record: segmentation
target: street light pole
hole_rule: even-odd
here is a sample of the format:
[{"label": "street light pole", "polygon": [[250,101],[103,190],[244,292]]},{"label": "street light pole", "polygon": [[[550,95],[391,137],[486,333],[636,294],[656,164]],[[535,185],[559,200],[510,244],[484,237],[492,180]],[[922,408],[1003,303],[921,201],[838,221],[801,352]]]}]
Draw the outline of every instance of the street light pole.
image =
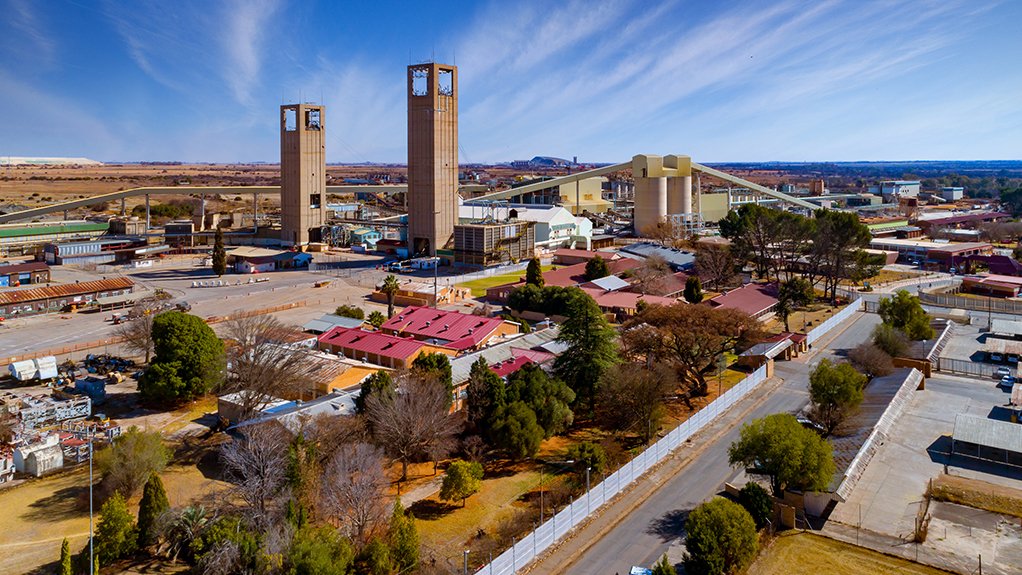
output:
[{"label": "street light pole", "polygon": [[590,471],[591,467],[587,466],[586,471],[586,488],[587,510],[587,515],[591,514],[591,510],[590,499],[591,501],[590,492]]},{"label": "street light pole", "polygon": [[540,488],[541,506],[540,513],[541,511],[540,521],[540,525],[542,525],[544,521],[544,498],[543,481],[544,475],[542,465],[540,468]]},{"label": "street light pole", "polygon": [[467,549],[465,550],[464,551],[464,575],[468,575],[468,563],[469,555],[470,551]]},{"label": "street light pole", "polygon": [[94,548],[93,542],[94,538],[93,515],[93,449],[93,433],[89,433],[89,504],[89,565],[90,575],[95,575]]}]

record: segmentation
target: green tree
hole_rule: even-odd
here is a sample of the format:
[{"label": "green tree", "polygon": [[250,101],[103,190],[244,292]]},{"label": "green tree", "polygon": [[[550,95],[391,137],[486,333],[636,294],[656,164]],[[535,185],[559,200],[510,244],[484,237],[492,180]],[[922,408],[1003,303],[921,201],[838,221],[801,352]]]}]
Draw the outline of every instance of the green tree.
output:
[{"label": "green tree", "polygon": [[876,326],[872,333],[873,343],[879,348],[890,356],[895,357],[903,356],[907,352],[910,342],[904,332],[894,327],[887,323],[881,323]]},{"label": "green tree", "polygon": [[700,280],[698,276],[693,275],[688,277],[686,280],[683,296],[686,301],[692,304],[697,304],[702,302],[704,296]]},{"label": "green tree", "polygon": [[643,363],[624,363],[616,365],[606,372],[599,389],[596,415],[599,425],[604,428],[620,432],[636,432],[644,443],[648,443],[655,435],[666,412],[665,397],[674,391],[677,383],[677,376],[670,366],[658,362],[648,366]]},{"label": "green tree", "polygon": [[480,357],[471,365],[467,387],[467,421],[472,428],[486,435],[489,430],[489,424],[495,411],[506,403],[506,389],[504,381],[495,373],[491,370],[485,358]]},{"label": "green tree", "polygon": [[223,233],[221,228],[218,226],[215,232],[214,245],[212,253],[212,267],[213,271],[219,277],[223,276],[226,272],[226,253],[223,241]]},{"label": "green tree", "polygon": [[545,281],[542,274],[542,270],[540,262],[538,258],[534,258],[529,261],[526,270],[526,284],[535,286],[539,288],[544,287]]},{"label": "green tree", "polygon": [[374,328],[378,329],[386,322],[387,318],[378,310],[373,310],[369,315],[367,320]]},{"label": "green tree", "polygon": [[70,551],[69,543],[66,537],[62,541],[59,564],[59,575],[73,575],[72,559]]},{"label": "green tree", "polygon": [[387,315],[388,319],[394,316],[394,303],[397,292],[400,290],[400,284],[396,276],[389,274],[385,278],[379,289],[379,291],[386,296],[388,308]]},{"label": "green tree", "polygon": [[537,423],[543,429],[545,438],[564,432],[569,428],[573,421],[573,413],[569,406],[575,400],[575,393],[561,380],[550,377],[538,364],[527,364],[509,376],[506,385],[506,402],[522,401],[535,413]]},{"label": "green tree", "polygon": [[440,353],[421,354],[412,361],[412,370],[416,372],[423,377],[434,378],[442,384],[449,392],[453,392],[453,380],[452,369],[449,358],[446,354]]},{"label": "green tree", "polygon": [[750,481],[739,491],[738,501],[746,510],[754,520],[757,529],[762,529],[767,525],[773,514],[773,499],[765,489],[755,482]]},{"label": "green tree", "polygon": [[369,575],[390,575],[393,570],[392,561],[390,555],[390,550],[386,543],[379,538],[375,538],[356,556],[352,572],[355,573]]},{"label": "green tree", "polygon": [[306,526],[296,531],[287,554],[287,575],[347,575],[354,559],[354,552],[350,543],[334,529],[326,525],[317,527]]},{"label": "green tree", "polygon": [[598,474],[605,470],[607,461],[607,454],[601,445],[597,443],[587,442],[583,442],[572,446],[567,451],[567,459],[575,461],[574,466],[581,477],[584,477],[587,469],[589,469],[591,473]]},{"label": "green tree", "polygon": [[806,279],[799,277],[795,277],[781,283],[778,292],[778,302],[775,309],[777,314],[782,320],[784,324],[785,331],[790,331],[789,324],[789,317],[794,310],[798,307],[803,307],[811,303],[815,296],[812,284]]},{"label": "green tree", "polygon": [[831,446],[816,433],[801,426],[792,414],[780,413],[761,418],[741,427],[740,438],[729,446],[729,460],[732,465],[741,464],[750,468],[751,472],[769,476],[774,495],[780,497],[786,489],[806,491],[821,491],[829,485],[835,470]]},{"label": "green tree", "polygon": [[114,440],[110,448],[99,452],[96,458],[98,467],[102,476],[102,486],[105,492],[117,492],[126,497],[131,497],[147,482],[152,475],[157,474],[165,468],[170,458],[170,451],[163,443],[161,434],[156,431],[143,431],[134,425]]},{"label": "green tree", "polygon": [[337,307],[335,311],[335,315],[350,318],[363,320],[366,317],[363,309],[357,306],[345,304]]},{"label": "green tree", "polygon": [[848,415],[856,409],[863,400],[863,389],[868,381],[865,375],[859,373],[848,363],[833,364],[829,359],[823,359],[810,374],[809,391],[812,404],[813,418],[824,427],[828,434],[832,434]]},{"label": "green tree", "polygon": [[719,575],[740,573],[751,563],[758,549],[758,542],[755,523],[750,515],[742,506],[723,498],[715,498],[698,506],[689,514],[685,525],[686,543],[685,571],[687,575]]},{"label": "green tree", "polygon": [[360,393],[354,400],[356,413],[363,414],[365,411],[369,397],[376,394],[385,399],[393,399],[395,392],[395,385],[389,373],[383,370],[379,370],[362,381],[360,385]]},{"label": "green tree", "polygon": [[601,256],[597,255],[586,262],[584,276],[587,281],[590,281],[602,278],[610,275],[610,271],[606,261]]},{"label": "green tree", "polygon": [[666,554],[666,552],[657,563],[653,565],[652,575],[678,575],[674,566],[670,562]]},{"label": "green tree", "polygon": [[418,564],[419,556],[419,538],[413,516],[405,512],[399,498],[395,502],[393,511],[389,526],[390,557],[400,573],[413,573]]},{"label": "green tree", "polygon": [[170,509],[169,501],[159,473],[150,473],[149,478],[145,485],[140,503],[138,517],[138,541],[140,547],[145,548],[156,543],[157,535],[157,523],[161,516]]},{"label": "green tree", "polygon": [[898,290],[893,297],[880,299],[878,312],[884,323],[901,330],[912,340],[919,340],[930,339],[934,337],[934,331],[930,324],[930,318],[923,309],[918,297],[911,295],[907,290]]},{"label": "green tree", "polygon": [[507,452],[509,456],[515,459],[522,459],[533,456],[537,452],[544,437],[544,431],[537,422],[535,412],[523,402],[518,401],[500,407],[495,411],[491,425],[491,435],[495,446]]},{"label": "green tree", "polygon": [[619,361],[615,330],[610,326],[596,302],[583,292],[579,292],[583,295],[573,298],[568,306],[567,319],[561,326],[557,341],[565,343],[569,346],[554,362],[554,372],[576,393],[576,401],[581,402],[587,406],[589,413],[594,412],[597,387],[597,383],[606,371]]},{"label": "green tree", "polygon": [[[135,552],[137,548],[137,528],[123,496],[119,493],[115,493],[102,506],[94,540],[94,554],[102,558],[103,564],[108,564]],[[87,545],[83,553],[88,554]]]},{"label": "green tree", "polygon": [[455,460],[448,467],[442,483],[439,495],[440,499],[448,501],[462,500],[463,508],[467,498],[479,491],[482,485],[483,469],[481,464],[477,462],[468,462],[461,460]]},{"label": "green tree", "polygon": [[225,355],[223,342],[201,318],[178,311],[171,311],[158,315],[153,321],[154,359],[139,381],[139,391],[144,403],[173,404],[193,400],[205,394],[224,380]]}]

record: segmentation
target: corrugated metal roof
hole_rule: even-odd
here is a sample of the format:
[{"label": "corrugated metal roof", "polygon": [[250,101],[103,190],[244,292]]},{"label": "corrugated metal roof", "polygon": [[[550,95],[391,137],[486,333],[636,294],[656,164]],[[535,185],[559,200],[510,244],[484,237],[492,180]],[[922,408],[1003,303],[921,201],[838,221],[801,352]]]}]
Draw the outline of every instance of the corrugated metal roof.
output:
[{"label": "corrugated metal roof", "polygon": [[614,291],[626,288],[630,285],[628,282],[616,276],[612,275],[596,279],[589,282],[599,288],[609,291]]},{"label": "corrugated metal roof", "polygon": [[93,293],[131,288],[135,285],[130,279],[122,277],[112,278],[37,288],[0,292],[0,305],[9,304],[14,304],[65,297],[70,297]]},{"label": "corrugated metal roof", "polygon": [[1022,453],[1022,425],[962,414],[957,414],[953,434],[953,441],[970,443],[986,447],[1001,449],[1016,453]]},{"label": "corrugated metal roof", "polygon": [[456,349],[463,349],[477,345],[504,323],[504,319],[480,316],[417,306],[409,306],[380,326],[382,330],[395,332],[399,334],[410,334],[420,338],[428,338],[453,343],[457,342]]},{"label": "corrugated metal roof", "polygon": [[25,273],[48,270],[49,266],[44,262],[27,262],[24,263],[0,266],[0,275],[3,275],[19,273]]},{"label": "corrugated metal roof", "polygon": [[361,326],[365,322],[363,320],[330,314],[323,314],[320,318],[309,321],[302,326],[303,330],[324,333],[336,326],[348,328],[356,328]]},{"label": "corrugated metal roof", "polygon": [[335,327],[318,337],[320,343],[354,350],[358,352],[405,360],[422,348],[425,344],[410,338],[402,338],[377,332],[360,329],[351,329],[340,327]]},{"label": "corrugated metal roof", "polygon": [[746,285],[713,298],[709,302],[711,306],[742,311],[750,315],[755,316],[764,312],[778,303],[776,284],[746,284]]},{"label": "corrugated metal roof", "polygon": [[556,340],[559,332],[558,327],[552,327],[515,338],[503,343],[488,347],[474,353],[451,359],[452,379],[456,386],[468,380],[472,364],[481,357],[490,365],[520,356],[527,356],[535,362],[538,358],[532,354],[524,352],[523,349],[540,349]]}]

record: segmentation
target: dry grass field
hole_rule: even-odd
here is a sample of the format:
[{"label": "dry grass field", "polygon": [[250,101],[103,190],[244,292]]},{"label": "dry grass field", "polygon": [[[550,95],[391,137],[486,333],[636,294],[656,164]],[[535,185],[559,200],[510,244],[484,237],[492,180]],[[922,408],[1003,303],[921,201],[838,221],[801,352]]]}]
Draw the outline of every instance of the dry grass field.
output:
[{"label": "dry grass field", "polygon": [[808,533],[795,532],[775,538],[748,570],[748,575],[778,575],[801,574],[826,575],[859,575],[863,574],[880,575],[948,575],[949,572],[914,563],[906,560]]}]

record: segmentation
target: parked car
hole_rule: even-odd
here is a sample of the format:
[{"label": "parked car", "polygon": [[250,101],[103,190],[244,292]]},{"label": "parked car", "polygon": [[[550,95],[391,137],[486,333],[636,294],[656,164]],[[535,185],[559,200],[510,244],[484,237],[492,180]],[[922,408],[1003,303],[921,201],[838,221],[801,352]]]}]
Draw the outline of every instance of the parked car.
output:
[{"label": "parked car", "polygon": [[810,429],[822,435],[826,433],[826,429],[821,425],[804,416],[797,416],[796,419],[800,425],[807,429]]},{"label": "parked car", "polygon": [[1011,376],[1012,374],[1010,369],[1006,367],[999,367],[995,372],[995,377],[1000,377]]},{"label": "parked car", "polygon": [[1009,354],[1008,353],[1007,358],[1008,363],[1016,364],[1019,362],[1019,358],[1018,354]]},{"label": "parked car", "polygon": [[1003,362],[1003,355],[1000,353],[990,353],[989,356],[990,361],[994,363],[999,363]]},{"label": "parked car", "polygon": [[1010,375],[1006,375],[1001,378],[999,385],[1002,387],[1012,388],[1015,382],[1015,378]]}]

